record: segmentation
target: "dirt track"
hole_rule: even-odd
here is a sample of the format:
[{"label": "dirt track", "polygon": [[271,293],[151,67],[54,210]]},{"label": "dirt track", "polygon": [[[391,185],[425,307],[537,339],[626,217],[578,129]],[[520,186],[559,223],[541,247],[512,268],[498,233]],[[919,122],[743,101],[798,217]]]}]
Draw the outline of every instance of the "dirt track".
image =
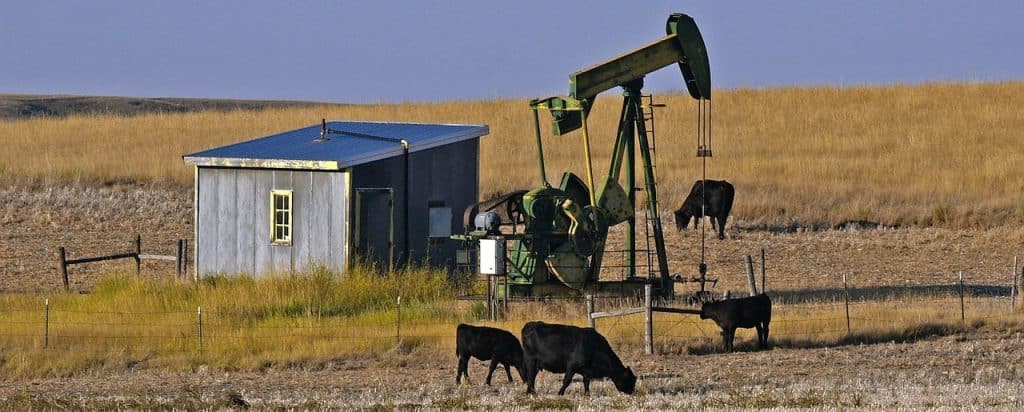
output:
[{"label": "dirt track", "polygon": [[257,408],[330,408],[384,410],[424,407],[428,409],[507,409],[524,408],[602,410],[606,409],[655,410],[671,409],[804,407],[839,409],[859,408],[932,408],[939,407],[1020,410],[1024,403],[1024,341],[1019,330],[979,330],[968,334],[932,338],[910,344],[888,343],[820,349],[775,349],[770,351],[724,354],[651,356],[624,354],[624,362],[639,373],[638,394],[631,396],[619,395],[609,381],[593,383],[591,397],[584,397],[577,377],[564,398],[556,395],[561,376],[543,372],[538,381],[539,396],[526,397],[523,384],[509,384],[498,374],[493,387],[482,386],[485,364],[475,361],[469,366],[473,384],[458,387],[454,384],[455,356],[426,353],[388,354],[376,358],[341,360],[323,370],[268,370],[261,372],[218,372],[202,369],[192,372],[144,370],[61,379],[47,379],[0,383],[0,409],[21,409],[29,406],[71,408],[226,408],[244,403]]}]

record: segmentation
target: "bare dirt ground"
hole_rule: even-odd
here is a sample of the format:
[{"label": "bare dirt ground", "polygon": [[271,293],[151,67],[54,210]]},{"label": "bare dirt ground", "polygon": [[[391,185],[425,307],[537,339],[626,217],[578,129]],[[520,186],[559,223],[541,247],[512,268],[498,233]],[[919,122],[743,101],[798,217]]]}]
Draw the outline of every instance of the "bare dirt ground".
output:
[{"label": "bare dirt ground", "polygon": [[[1013,255],[1024,256],[1024,227],[1007,227],[979,230],[955,230],[939,228],[917,228],[779,233],[745,230],[742,218],[729,225],[726,240],[718,240],[709,232],[706,242],[708,277],[720,280],[714,290],[746,291],[743,256],[749,254],[759,260],[760,248],[766,249],[769,290],[830,289],[841,288],[841,275],[847,274],[851,287],[906,287],[955,283],[958,271],[964,271],[968,285],[1009,285]],[[0,191],[0,291],[53,291],[62,286],[57,263],[57,248],[64,245],[69,259],[129,251],[135,234],[143,235],[143,253],[173,255],[176,239],[192,239],[192,188],[113,186],[100,188],[57,187],[40,190],[9,188]],[[696,276],[700,253],[700,232],[694,230],[676,231],[670,212],[664,221],[670,271],[685,277]],[[73,289],[89,290],[101,274],[112,270],[133,271],[135,266],[128,260],[72,266],[70,275]],[[142,275],[151,277],[172,276],[173,263],[145,262]],[[622,230],[611,231],[608,249],[621,248]],[[603,279],[621,278],[621,272],[614,268],[603,271]],[[622,258],[609,252],[605,263],[614,264]],[[681,284],[679,291],[694,290],[694,284]],[[647,261],[641,254],[637,260]]]},{"label": "bare dirt ground", "polygon": [[[911,343],[887,343],[804,349],[778,348],[770,351],[703,355],[641,355],[632,349],[619,352],[642,378],[635,396],[618,395],[609,381],[594,384],[592,397],[583,397],[581,384],[575,382],[566,397],[556,397],[560,375],[542,374],[538,396],[528,397],[522,384],[508,384],[497,374],[494,387],[481,386],[485,364],[471,363],[472,385],[454,386],[455,356],[423,349],[359,359],[340,359],[318,370],[275,369],[253,372],[218,371],[205,368],[181,372],[147,368],[125,371],[96,372],[85,376],[12,381],[0,377],[0,409],[227,408],[268,408],[389,410],[394,409],[617,409],[650,410],[709,408],[930,409],[934,408],[1022,410],[1024,401],[1024,340],[1019,327],[1003,328],[996,326],[950,336],[934,337]],[[1016,227],[979,230],[955,230],[934,228],[776,233],[743,230],[743,220],[730,225],[725,241],[708,237],[709,276],[720,279],[714,290],[746,290],[742,256],[767,249],[769,291],[841,288],[840,275],[847,274],[854,287],[905,287],[954,283],[957,271],[964,271],[970,285],[1009,285],[1013,255],[1024,255],[1024,229]],[[65,245],[71,258],[129,250],[134,233],[143,235],[143,253],[172,254],[175,238],[191,239],[191,189],[116,186],[101,188],[1,189],[0,199],[0,291],[51,291],[61,288],[55,250]],[[699,256],[699,236],[692,230],[676,232],[670,218],[666,220],[666,235],[672,271],[693,277]],[[101,274],[113,270],[133,271],[133,263],[125,261],[72,267],[73,289],[90,290]],[[145,263],[143,277],[172,277],[170,263]],[[623,234],[612,233],[612,243]]]},{"label": "bare dirt ground", "polygon": [[523,383],[508,384],[505,377],[497,374],[492,388],[482,385],[486,364],[475,361],[469,366],[473,384],[456,386],[454,382],[456,359],[451,354],[391,353],[373,358],[340,360],[321,370],[270,369],[258,372],[222,372],[203,369],[185,372],[142,370],[86,376],[0,383],[0,409],[42,408],[129,409],[178,408],[275,408],[373,410],[414,409],[443,410],[461,409],[688,410],[701,408],[950,409],[1020,410],[1024,405],[1024,339],[1020,332],[995,328],[907,343],[887,343],[815,349],[776,349],[768,351],[704,355],[640,355],[625,353],[622,360],[639,373],[638,392],[632,396],[618,394],[609,380],[593,383],[591,397],[584,396],[578,376],[563,398],[556,395],[562,376],[543,372],[538,379],[538,396],[526,396]]}]

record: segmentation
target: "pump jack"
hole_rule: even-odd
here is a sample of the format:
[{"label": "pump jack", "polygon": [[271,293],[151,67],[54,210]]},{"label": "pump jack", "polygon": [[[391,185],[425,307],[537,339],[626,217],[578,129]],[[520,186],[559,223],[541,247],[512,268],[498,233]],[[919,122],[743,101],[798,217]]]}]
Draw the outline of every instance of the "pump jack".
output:
[{"label": "pump jack", "polygon": [[[575,293],[627,292],[642,289],[644,284],[653,284],[661,297],[670,298],[673,294],[673,283],[669,272],[657,201],[657,188],[652,149],[643,113],[642,89],[644,76],[673,63],[678,63],[690,96],[699,101],[710,100],[710,70],[704,43],[694,19],[678,12],[668,18],[665,37],[619,56],[569,75],[569,96],[557,96],[531,100],[538,154],[540,186],[523,195],[519,209],[524,213],[525,229],[522,233],[506,234],[484,233],[477,231],[452,237],[464,240],[474,240],[488,237],[513,241],[509,259],[509,288],[504,290],[514,295],[535,296]],[[598,94],[618,86],[623,88],[623,101],[618,129],[607,176],[596,183],[592,162],[587,118]],[[550,111],[552,118],[551,127],[554,135],[564,135],[580,128],[587,175],[585,182],[571,172],[564,173],[558,187],[552,187],[546,175],[539,111]],[[646,277],[638,277],[636,269],[636,194],[637,190],[645,191],[647,212],[654,245],[657,267],[649,270]],[[616,281],[598,281],[609,227],[626,223],[624,269],[626,278]],[[638,189],[634,172],[638,153],[640,158],[644,185]]]}]

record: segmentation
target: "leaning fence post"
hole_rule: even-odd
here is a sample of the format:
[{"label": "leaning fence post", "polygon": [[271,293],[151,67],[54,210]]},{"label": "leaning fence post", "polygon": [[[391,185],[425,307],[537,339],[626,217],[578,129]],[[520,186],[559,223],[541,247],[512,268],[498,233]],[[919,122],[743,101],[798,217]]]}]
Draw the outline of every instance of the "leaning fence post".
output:
[{"label": "leaning fence post", "polygon": [[959,293],[960,297],[961,319],[963,324],[965,321],[965,316],[964,293],[964,283],[963,274],[961,270],[959,273]]},{"label": "leaning fence post", "polygon": [[400,329],[401,323],[401,298],[400,294],[397,298],[397,303],[396,326],[396,345],[401,344],[401,327]]},{"label": "leaning fence post", "polygon": [[200,355],[203,350],[203,328],[201,306],[197,306],[198,331],[198,348]]},{"label": "leaning fence post", "polygon": [[847,329],[848,336],[851,332],[851,325],[849,309],[849,293],[847,279],[847,275],[843,273],[844,298],[846,319]]},{"label": "leaning fence post", "polygon": [[589,327],[596,330],[596,320],[591,316],[594,312],[594,297],[592,294],[586,295],[586,309]]},{"label": "leaning fence post", "polygon": [[45,300],[45,313],[44,320],[45,324],[44,335],[44,348],[48,348],[49,324],[49,301],[47,297]]},{"label": "leaning fence post", "polygon": [[137,234],[135,238],[134,246],[135,248],[134,253],[134,257],[136,265],[136,269],[137,275],[141,273],[141,235]]},{"label": "leaning fence post", "polygon": [[645,353],[649,355],[653,354],[653,313],[652,309],[653,303],[653,289],[651,284],[646,284],[644,288],[645,298]]},{"label": "leaning fence post", "polygon": [[66,251],[64,247],[59,247],[59,264],[61,272],[63,284],[65,292],[69,291],[69,280],[67,266]]},{"label": "leaning fence post", "polygon": [[752,258],[749,254],[745,256],[746,266],[746,274],[747,274],[750,296],[755,296],[758,294],[757,291],[756,283],[753,271],[753,267]]}]

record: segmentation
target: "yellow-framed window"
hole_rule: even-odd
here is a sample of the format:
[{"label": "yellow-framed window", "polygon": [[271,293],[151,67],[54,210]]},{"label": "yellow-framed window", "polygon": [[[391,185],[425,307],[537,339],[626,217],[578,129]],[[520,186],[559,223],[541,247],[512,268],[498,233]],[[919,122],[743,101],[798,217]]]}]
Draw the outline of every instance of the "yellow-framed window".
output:
[{"label": "yellow-framed window", "polygon": [[292,233],[292,190],[272,190],[270,198],[271,224],[271,243],[275,245],[291,245]]}]

